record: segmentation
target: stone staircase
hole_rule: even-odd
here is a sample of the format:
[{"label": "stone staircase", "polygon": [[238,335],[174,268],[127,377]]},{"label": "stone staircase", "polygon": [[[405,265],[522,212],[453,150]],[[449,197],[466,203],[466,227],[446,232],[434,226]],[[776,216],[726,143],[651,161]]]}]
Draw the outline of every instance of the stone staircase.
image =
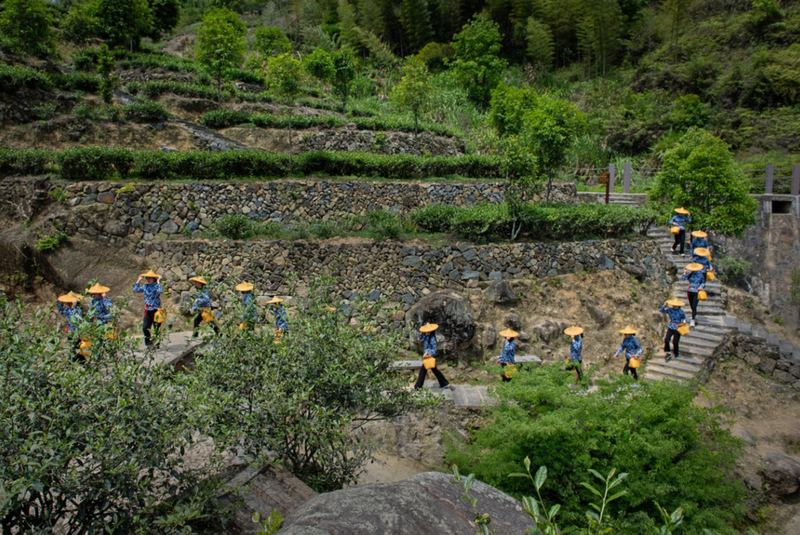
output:
[{"label": "stone staircase", "polygon": [[[647,198],[647,194],[615,193],[611,193],[609,196],[609,204],[616,204],[636,207],[645,204]],[[590,202],[605,203],[605,193],[601,192],[580,192],[576,195],[584,202]]]},{"label": "stone staircase", "polygon": [[[681,357],[667,362],[663,358],[663,351],[659,351],[654,357],[646,361],[644,377],[649,380],[657,381],[667,379],[681,381],[692,379],[701,369],[705,359],[711,357],[717,347],[723,340],[727,331],[738,326],[735,318],[728,315],[722,307],[721,294],[721,285],[718,280],[706,283],[708,300],[700,302],[698,306],[697,324],[688,335],[681,337],[680,344]],[[659,244],[662,252],[671,264],[675,267],[678,280],[673,285],[673,295],[685,302],[689,282],[680,280],[684,267],[692,262],[687,243],[686,256],[673,255],[671,249],[674,239],[666,228],[651,228],[647,235]],[[688,318],[692,316],[688,304],[683,308]],[[664,348],[659,341],[659,349]]]}]

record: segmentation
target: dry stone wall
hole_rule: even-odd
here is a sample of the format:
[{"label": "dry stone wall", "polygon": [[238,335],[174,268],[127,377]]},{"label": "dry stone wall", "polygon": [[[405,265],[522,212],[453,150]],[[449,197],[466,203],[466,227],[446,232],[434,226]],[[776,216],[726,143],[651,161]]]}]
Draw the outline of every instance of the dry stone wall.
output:
[{"label": "dry stone wall", "polygon": [[[134,184],[124,185],[114,182],[89,182],[66,185],[68,215],[60,224],[71,235],[92,237],[103,234],[115,237],[125,237],[134,243],[152,241],[177,236],[199,237],[203,231],[211,229],[220,218],[232,214],[245,214],[257,219],[284,222],[291,221],[340,220],[353,215],[364,215],[375,210],[385,210],[402,215],[416,208],[432,204],[447,204],[461,206],[503,202],[505,184],[486,182],[468,184],[347,181],[343,182],[282,180],[256,183],[222,183]],[[556,202],[575,202],[575,185],[568,183],[554,185],[552,199]]]},{"label": "dry stone wall", "polygon": [[667,288],[666,267],[655,243],[646,239],[629,241],[615,240],[562,243],[525,243],[476,245],[465,243],[440,246],[384,242],[363,239],[320,242],[294,241],[169,240],[137,244],[136,251],[147,266],[163,269],[164,282],[175,291],[173,299],[178,303],[189,296],[189,277],[201,273],[220,281],[248,280],[253,282],[259,295],[285,294],[289,292],[290,277],[296,274],[300,287],[317,275],[330,275],[336,278],[336,291],[344,299],[353,299],[356,294],[372,302],[385,298],[393,309],[399,305],[405,312],[420,299],[432,292],[444,288],[460,289],[483,286],[494,280],[552,276],[595,269],[608,270],[631,265],[643,268],[644,277]]},{"label": "dry stone wall", "polygon": [[800,389],[800,348],[794,346],[789,342],[777,339],[777,336],[767,335],[760,331],[750,335],[731,331],[717,349],[713,357],[707,361],[704,377],[708,376],[718,362],[734,357],[741,359],[758,371],[781,383]]}]

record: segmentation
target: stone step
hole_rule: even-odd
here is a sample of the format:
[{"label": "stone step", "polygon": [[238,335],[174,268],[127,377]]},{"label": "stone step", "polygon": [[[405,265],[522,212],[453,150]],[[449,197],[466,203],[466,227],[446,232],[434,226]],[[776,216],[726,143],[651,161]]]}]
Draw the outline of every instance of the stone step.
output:
[{"label": "stone step", "polygon": [[671,359],[668,363],[663,357],[659,356],[648,360],[648,366],[656,365],[667,368],[683,372],[694,374],[700,371],[701,367],[695,364],[677,359]]},{"label": "stone step", "polygon": [[647,367],[646,376],[652,372],[656,372],[661,375],[668,378],[675,378],[679,380],[690,380],[694,378],[694,372],[683,370],[676,367],[671,367],[663,363],[663,358],[658,362],[648,361]]},{"label": "stone step", "polygon": [[696,367],[700,369],[705,361],[705,359],[698,358],[682,354],[681,356],[676,359],[674,359],[670,362],[679,362],[688,364]]},{"label": "stone step", "polygon": [[681,343],[680,348],[681,356],[687,355],[693,357],[707,358],[712,356],[715,350],[711,348],[705,348],[697,346],[687,346]]},{"label": "stone step", "polygon": [[693,332],[688,335],[680,337],[680,343],[681,350],[685,347],[696,347],[714,349],[717,347],[722,340],[722,337],[712,339],[708,339],[696,336],[692,336]]},{"label": "stone step", "polygon": [[653,370],[654,371],[649,371],[643,376],[644,380],[655,382],[665,381],[674,381],[680,383],[684,382],[682,378],[672,376],[668,376]]}]

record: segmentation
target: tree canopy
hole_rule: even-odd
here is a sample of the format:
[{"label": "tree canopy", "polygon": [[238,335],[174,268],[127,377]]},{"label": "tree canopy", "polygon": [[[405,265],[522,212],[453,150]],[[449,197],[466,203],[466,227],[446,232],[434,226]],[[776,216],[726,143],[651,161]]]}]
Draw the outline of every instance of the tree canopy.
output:
[{"label": "tree canopy", "polygon": [[202,26],[198,31],[195,51],[197,59],[205,69],[215,77],[219,84],[229,70],[239,67],[243,62],[246,49],[246,28],[238,14],[225,8],[216,8],[208,13],[203,19]]},{"label": "tree canopy", "polygon": [[726,143],[717,137],[702,129],[694,127],[685,133],[674,146],[665,153],[660,171],[657,175],[655,187],[650,192],[651,199],[670,206],[683,206],[692,213],[692,224],[697,228],[711,229],[717,232],[741,235],[744,230],[755,223],[756,202],[749,194],[749,189],[743,173],[734,160]]},{"label": "tree canopy", "polygon": [[55,40],[51,27],[51,18],[44,0],[6,0],[0,15],[0,47],[14,53],[28,54],[42,58],[52,55],[55,50]]}]

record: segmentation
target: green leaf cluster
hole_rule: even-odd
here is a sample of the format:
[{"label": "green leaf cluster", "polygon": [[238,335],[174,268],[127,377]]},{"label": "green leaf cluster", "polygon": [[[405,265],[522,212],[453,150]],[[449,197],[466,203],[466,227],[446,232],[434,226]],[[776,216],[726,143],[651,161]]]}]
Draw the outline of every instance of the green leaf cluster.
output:
[{"label": "green leaf cluster", "polygon": [[45,58],[54,54],[56,50],[56,42],[54,34],[51,28],[51,17],[46,4],[44,0],[6,0],[3,4],[3,9],[0,13],[0,48],[13,53],[26,54],[41,58]]},{"label": "green leaf cluster", "polygon": [[532,496],[538,489],[528,478],[507,478],[505,474],[519,472],[527,457],[534,466],[546,466],[550,476],[559,482],[557,486],[543,489],[541,495],[545,502],[561,504],[560,514],[565,524],[578,524],[584,516],[583,505],[596,495],[580,483],[589,469],[605,474],[612,467],[625,467],[627,494],[617,497],[605,510],[606,522],[616,533],[637,535],[649,530],[660,520],[660,503],[685,510],[684,530],[688,534],[702,533],[702,528],[711,528],[723,533],[738,533],[729,526],[743,520],[745,491],[742,482],[733,476],[734,463],[743,446],[724,427],[719,415],[694,403],[695,392],[689,387],[672,383],[636,383],[627,378],[609,382],[599,380],[596,392],[576,391],[567,388],[571,377],[559,366],[551,364],[517,375],[513,381],[497,388],[499,403],[493,408],[487,424],[475,433],[468,445],[453,444],[447,456],[463,473],[472,472],[479,479],[514,495]]},{"label": "green leaf cluster", "polygon": [[472,100],[477,103],[485,106],[489,104],[491,92],[500,82],[503,71],[507,65],[506,61],[499,56],[502,46],[502,38],[497,24],[486,17],[475,15],[472,21],[453,37],[454,59],[449,62],[455,77],[465,85]]},{"label": "green leaf cluster", "polygon": [[238,68],[242,64],[246,50],[246,28],[239,15],[225,8],[216,8],[207,13],[197,34],[197,43],[195,49],[195,57],[205,70],[217,80],[219,86],[230,70]]}]

